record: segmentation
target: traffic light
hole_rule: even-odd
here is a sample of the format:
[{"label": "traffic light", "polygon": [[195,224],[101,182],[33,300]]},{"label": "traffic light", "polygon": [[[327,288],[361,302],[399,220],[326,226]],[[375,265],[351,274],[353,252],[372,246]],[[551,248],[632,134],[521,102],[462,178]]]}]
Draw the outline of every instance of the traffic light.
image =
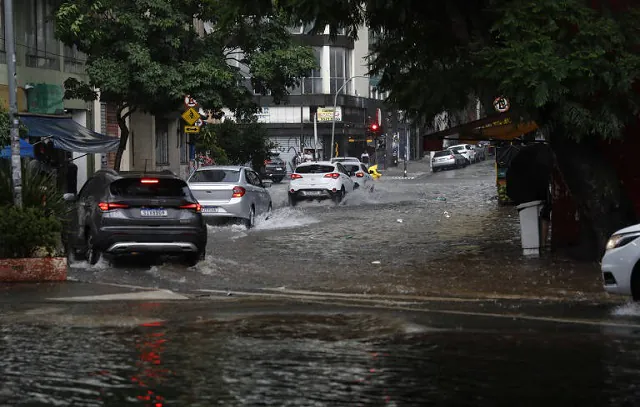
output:
[{"label": "traffic light", "polygon": [[369,130],[374,133],[376,133],[378,132],[380,128],[378,124],[376,123],[371,123],[369,126]]}]

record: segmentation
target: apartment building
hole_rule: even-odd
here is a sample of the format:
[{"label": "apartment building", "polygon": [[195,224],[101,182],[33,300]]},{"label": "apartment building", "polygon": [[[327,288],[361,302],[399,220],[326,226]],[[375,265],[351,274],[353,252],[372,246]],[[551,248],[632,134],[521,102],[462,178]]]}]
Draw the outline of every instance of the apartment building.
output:
[{"label": "apartment building", "polygon": [[[64,46],[54,35],[54,23],[51,18],[55,4],[55,0],[21,0],[13,2],[14,14],[13,19],[16,50],[16,71],[18,90],[18,112],[42,115],[71,116],[78,125],[79,132],[84,132],[84,127],[107,135],[106,126],[102,126],[103,119],[99,103],[89,103],[79,100],[64,100],[64,81],[68,78],[86,79],[85,68],[86,57],[73,48]],[[4,1],[0,0],[0,30],[2,34],[0,41],[0,98],[7,108],[9,98],[6,47],[4,32],[6,17],[4,13]],[[78,186],[79,188],[101,163],[102,155],[80,153],[76,152],[72,154],[78,169]],[[117,130],[112,127],[108,133],[117,137]]]}]

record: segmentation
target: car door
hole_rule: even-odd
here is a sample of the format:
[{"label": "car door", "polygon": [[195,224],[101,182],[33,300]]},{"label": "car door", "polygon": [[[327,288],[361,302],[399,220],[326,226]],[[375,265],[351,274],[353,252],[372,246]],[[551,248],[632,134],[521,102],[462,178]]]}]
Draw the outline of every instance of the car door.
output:
[{"label": "car door", "polygon": [[346,169],[342,164],[338,163],[337,162],[336,166],[340,175],[340,177],[347,193],[353,191],[354,187],[354,182]]},{"label": "car door", "polygon": [[97,206],[96,198],[94,196],[95,191],[97,190],[100,183],[100,177],[93,177],[88,180],[82,188],[77,197],[75,206],[74,227],[73,225],[74,235],[74,245],[83,242],[85,238],[84,233],[87,227],[91,227],[90,219],[92,212],[92,206]]},{"label": "car door", "polygon": [[258,200],[259,200],[261,208],[260,213],[263,213],[267,211],[271,200],[270,194],[264,186],[259,176],[256,172],[251,170],[250,173],[253,174],[252,178],[256,188]]},{"label": "car door", "polygon": [[251,202],[255,205],[257,215],[258,214],[262,213],[265,209],[261,192],[261,182],[259,178],[256,173],[246,167],[245,172],[245,176],[247,183],[247,188],[246,188],[249,193]]}]

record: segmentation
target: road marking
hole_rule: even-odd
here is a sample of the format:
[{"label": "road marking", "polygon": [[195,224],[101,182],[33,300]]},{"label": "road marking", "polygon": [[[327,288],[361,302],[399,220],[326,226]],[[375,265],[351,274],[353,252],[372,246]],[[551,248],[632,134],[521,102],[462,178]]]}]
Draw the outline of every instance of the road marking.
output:
[{"label": "road marking", "polygon": [[385,177],[385,179],[396,180],[404,180],[402,179],[411,180],[416,179],[416,177],[414,176],[408,177],[398,176],[395,176],[391,177]]},{"label": "road marking", "polygon": [[129,293],[114,294],[110,294],[91,296],[64,297],[52,298],[47,298],[47,300],[52,301],[75,302],[85,302],[108,301],[127,301],[150,300],[185,300],[189,299],[188,297],[175,293],[169,290],[156,290],[154,291],[149,291]]}]

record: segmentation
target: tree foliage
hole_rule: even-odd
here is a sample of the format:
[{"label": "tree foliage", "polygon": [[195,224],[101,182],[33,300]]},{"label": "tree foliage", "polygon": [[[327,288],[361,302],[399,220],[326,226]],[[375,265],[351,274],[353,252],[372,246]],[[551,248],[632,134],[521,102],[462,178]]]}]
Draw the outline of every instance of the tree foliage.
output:
[{"label": "tree foliage", "polygon": [[248,117],[255,112],[252,93],[246,86],[246,77],[251,77],[251,83],[265,94],[270,93],[277,102],[286,97],[288,89],[298,84],[300,79],[317,65],[311,49],[293,43],[287,29],[288,21],[280,9],[274,8],[259,14],[250,9],[238,8],[231,3],[215,0],[196,1],[192,0],[65,0],[56,12],[56,34],[66,44],[75,46],[88,56],[86,67],[89,79],[86,83],[70,78],[65,84],[65,97],[92,100],[98,96],[94,89],[99,89],[100,100],[117,105],[122,144],[115,162],[118,167],[128,135],[125,118],[136,110],[158,115],[177,113],[185,94],[193,95],[203,107],[216,110],[226,107],[234,110],[239,117]]},{"label": "tree foliage", "polygon": [[[371,73],[381,76],[379,89],[390,92],[389,102],[417,117],[430,120],[441,112],[461,110],[469,104],[469,97],[478,97],[488,108],[496,96],[505,95],[512,101],[512,108],[517,117],[536,120],[541,124],[557,124],[570,131],[575,140],[585,136],[618,137],[622,128],[638,114],[639,94],[634,89],[640,73],[640,15],[638,2],[610,2],[618,8],[608,6],[609,2],[597,2],[582,0],[418,0],[381,1],[377,0],[330,0],[321,4],[311,0],[279,0],[277,6],[306,23],[316,23],[316,29],[323,29],[326,23],[334,28],[345,27],[352,36],[356,35],[358,25],[365,21],[378,38],[373,48]],[[271,0],[229,0],[265,12],[271,9]]]},{"label": "tree foliage", "polygon": [[226,164],[243,165],[250,162],[253,168],[258,171],[263,167],[264,163],[270,156],[270,151],[274,146],[269,140],[267,132],[263,125],[254,121],[248,121],[237,123],[231,120],[226,120],[222,123],[214,125],[207,125],[199,139],[196,148],[199,153],[207,153],[218,164]]}]

